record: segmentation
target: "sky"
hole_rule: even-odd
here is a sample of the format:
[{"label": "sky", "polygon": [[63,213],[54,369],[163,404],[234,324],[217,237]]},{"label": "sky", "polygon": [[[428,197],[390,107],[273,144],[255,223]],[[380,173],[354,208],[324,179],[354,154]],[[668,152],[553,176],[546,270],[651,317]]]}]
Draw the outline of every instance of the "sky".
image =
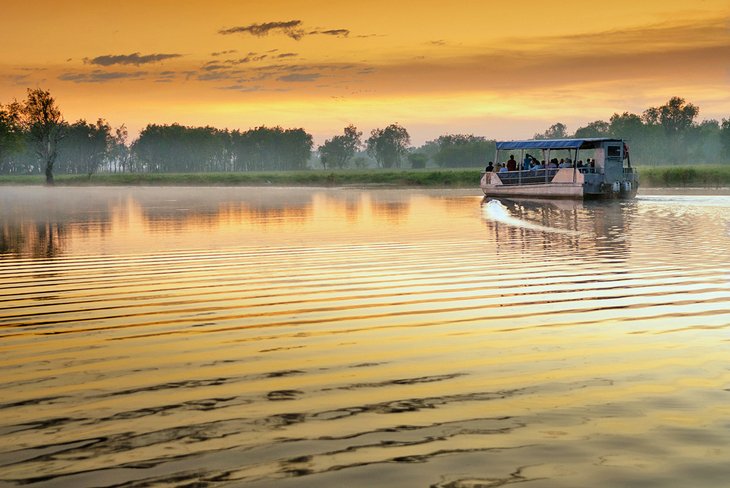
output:
[{"label": "sky", "polygon": [[27,88],[50,89],[67,120],[106,118],[113,126],[126,125],[132,138],[149,123],[203,126],[244,130],[262,125],[305,128],[319,145],[352,123],[365,133],[397,122],[407,129],[415,146],[444,134],[465,133],[496,139],[526,139],[560,121],[571,131],[597,119],[607,120],[614,113],[640,113],[677,95],[700,107],[699,120],[730,118],[730,2],[726,0],[632,0],[551,2],[528,0],[492,1],[370,0],[366,2],[257,0],[218,1],[35,1],[3,0],[0,37],[0,104],[24,98]]}]

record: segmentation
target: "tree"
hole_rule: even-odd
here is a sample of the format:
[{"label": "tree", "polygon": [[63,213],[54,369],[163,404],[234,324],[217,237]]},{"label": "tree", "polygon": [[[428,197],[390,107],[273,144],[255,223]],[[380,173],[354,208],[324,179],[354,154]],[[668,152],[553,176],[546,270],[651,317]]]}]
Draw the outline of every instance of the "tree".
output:
[{"label": "tree", "polygon": [[557,122],[551,126],[543,133],[538,133],[534,135],[534,139],[554,139],[567,138],[568,136],[567,131],[567,127],[564,123]]},{"label": "tree", "polygon": [[577,138],[590,138],[605,137],[609,134],[610,126],[608,122],[601,120],[598,120],[591,122],[587,125],[576,130],[574,137]]},{"label": "tree", "polygon": [[334,136],[332,139],[328,140],[318,148],[320,155],[320,160],[324,168],[327,169],[327,164],[331,167],[343,168],[347,166],[348,161],[353,157],[357,150],[361,145],[361,140],[362,132],[358,132],[356,126],[350,125],[344,128],[343,135]]},{"label": "tree", "polygon": [[723,160],[723,150],[721,136],[721,127],[720,122],[714,119],[709,119],[693,125],[684,136],[685,144],[692,161],[700,163],[716,163]]},{"label": "tree", "polygon": [[388,126],[384,129],[372,129],[370,138],[366,140],[367,153],[376,159],[379,165],[384,168],[400,167],[400,163],[403,156],[407,153],[407,149],[410,144],[410,137],[406,129],[396,123]]},{"label": "tree", "polygon": [[433,158],[436,163],[442,167],[479,167],[484,166],[485,162],[495,151],[495,142],[486,140],[484,137],[471,135],[457,134],[440,136],[437,140],[438,149]]},{"label": "tree", "polygon": [[726,161],[730,160],[730,118],[726,119],[723,119],[720,128],[720,142],[721,142],[724,154],[724,157]]},{"label": "tree", "polygon": [[638,137],[642,131],[643,127],[642,119],[638,115],[627,112],[620,115],[615,113],[610,117],[609,134],[613,137],[622,138],[626,139]]},{"label": "tree", "polygon": [[699,113],[699,108],[690,103],[686,103],[684,99],[680,97],[672,97],[667,103],[659,107],[647,109],[653,119],[658,113],[658,122],[665,130],[669,136],[679,135],[684,133],[693,126],[694,120]]},{"label": "tree", "polygon": [[45,168],[46,184],[53,185],[53,168],[57,155],[59,142],[63,139],[63,120],[60,110],[50,92],[42,89],[28,89],[27,97],[22,106],[23,123],[29,134],[29,138],[34,151]]},{"label": "tree", "polygon": [[21,123],[21,105],[17,102],[13,102],[5,106],[0,105],[0,173],[5,173],[7,170],[6,165],[11,154],[18,151],[21,147],[23,142],[23,135]]},{"label": "tree", "polygon": [[411,168],[416,169],[424,169],[429,158],[426,154],[415,152],[417,153],[412,153],[408,154],[408,159],[411,165]]},{"label": "tree", "polygon": [[658,145],[665,149],[665,157],[674,162],[686,162],[689,156],[686,138],[689,131],[694,125],[694,120],[699,113],[699,108],[680,97],[675,96],[662,106],[648,108],[643,115],[643,120],[649,128],[661,128],[665,134],[663,140],[654,132],[653,139],[658,141]]},{"label": "tree", "polygon": [[120,168],[122,173],[129,169],[131,152],[130,148],[127,144],[128,134],[127,127],[123,124],[117,128],[112,136],[112,141],[109,153],[110,166],[113,166],[115,172],[117,172]]},{"label": "tree", "polygon": [[110,125],[102,119],[98,119],[96,124],[91,124],[82,119],[64,128],[64,138],[59,145],[58,156],[56,164],[58,170],[62,172],[80,174],[87,174],[90,178],[93,173],[105,163],[110,152],[113,142]]}]

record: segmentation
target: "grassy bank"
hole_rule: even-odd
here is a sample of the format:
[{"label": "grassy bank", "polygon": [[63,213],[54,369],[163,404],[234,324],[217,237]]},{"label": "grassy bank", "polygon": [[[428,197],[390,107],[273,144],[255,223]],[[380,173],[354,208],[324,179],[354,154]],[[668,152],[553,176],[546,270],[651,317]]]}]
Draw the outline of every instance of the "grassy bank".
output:
[{"label": "grassy bank", "polygon": [[672,166],[644,167],[638,167],[641,186],[649,188],[676,187],[696,187],[711,188],[726,187],[730,186],[730,164],[723,165]]},{"label": "grassy bank", "polygon": [[[57,186],[105,185],[119,185],[220,186],[262,186],[266,185],[287,186],[320,186],[375,185],[426,187],[476,187],[479,182],[479,170],[467,169],[463,170],[383,170],[297,171],[234,173],[116,174],[95,174],[90,178],[86,175],[59,175],[54,178]],[[42,185],[45,181],[42,175],[28,176],[0,176],[0,184],[15,184]]]},{"label": "grassy bank", "polygon": [[[125,186],[141,185],[156,186],[352,186],[369,185],[388,186],[473,188],[479,186],[479,169],[450,169],[440,170],[426,169],[422,170],[347,170],[325,171],[320,170],[298,171],[236,173],[114,174],[77,175],[58,175],[55,179],[58,186],[108,185]],[[730,164],[717,165],[638,167],[642,187],[649,188],[678,187],[700,187],[707,188],[730,187]],[[0,175],[0,184],[31,185],[43,185],[44,179],[43,175],[28,175],[14,176]]]}]

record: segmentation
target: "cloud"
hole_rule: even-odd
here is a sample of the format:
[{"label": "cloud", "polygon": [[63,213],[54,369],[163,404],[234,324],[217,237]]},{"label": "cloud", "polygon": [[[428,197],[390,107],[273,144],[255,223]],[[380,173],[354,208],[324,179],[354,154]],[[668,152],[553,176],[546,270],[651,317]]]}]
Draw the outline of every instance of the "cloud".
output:
[{"label": "cloud", "polygon": [[282,76],[276,79],[279,81],[288,82],[309,82],[314,81],[321,77],[321,74],[317,73],[294,73]]},{"label": "cloud", "polygon": [[225,90],[245,92],[253,92],[266,91],[266,89],[259,85],[254,85],[250,86],[239,83],[238,84],[228,85],[220,87],[221,90]]},{"label": "cloud", "polygon": [[133,65],[138,66],[144,64],[157,63],[169,59],[181,57],[183,54],[156,54],[142,55],[138,52],[127,55],[105,55],[92,58],[84,58],[83,60],[85,64],[90,64],[103,66],[122,65]]},{"label": "cloud", "polygon": [[286,21],[268,22],[260,24],[251,24],[243,26],[238,26],[219,30],[218,34],[227,35],[241,33],[245,33],[260,37],[265,36],[273,32],[280,32],[287,36],[299,41],[305,33],[302,28],[302,20]]},{"label": "cloud", "polygon": [[318,34],[323,35],[327,35],[339,37],[348,37],[351,32],[347,29],[331,29],[327,30],[316,30],[309,33],[311,35],[316,35]]},{"label": "cloud", "polygon": [[229,54],[233,54],[238,52],[237,50],[233,49],[234,50],[229,50],[214,52],[211,53],[211,56],[215,56],[213,57]]},{"label": "cloud", "polygon": [[229,59],[224,62],[232,65],[247,64],[248,63],[261,61],[267,58],[269,56],[266,54],[261,54],[250,52],[246,57],[237,59]]},{"label": "cloud", "polygon": [[78,72],[64,73],[58,76],[58,79],[65,81],[70,81],[76,83],[100,83],[126,79],[137,80],[144,77],[148,74],[146,71],[124,72],[108,72],[99,70],[95,70],[91,72]]},{"label": "cloud", "polygon": [[238,34],[248,34],[259,37],[265,36],[271,33],[280,33],[296,40],[301,40],[304,36],[319,35],[327,35],[336,37],[345,38],[350,35],[350,31],[344,28],[334,29],[323,29],[319,28],[309,31],[305,31],[302,20],[292,20],[288,21],[283,21],[269,22],[258,24],[251,24],[243,26],[238,26],[219,30],[218,33],[223,35]]}]

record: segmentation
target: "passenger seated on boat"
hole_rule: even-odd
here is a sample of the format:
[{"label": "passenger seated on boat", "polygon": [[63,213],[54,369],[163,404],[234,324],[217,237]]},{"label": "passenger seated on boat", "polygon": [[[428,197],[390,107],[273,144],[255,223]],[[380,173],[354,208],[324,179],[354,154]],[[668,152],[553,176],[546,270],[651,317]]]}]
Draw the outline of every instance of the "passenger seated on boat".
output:
[{"label": "passenger seated on boat", "polygon": [[532,163],[535,159],[533,156],[528,153],[526,153],[523,162],[522,169],[524,170],[528,170],[532,167]]},{"label": "passenger seated on boat", "polygon": [[489,161],[489,162],[485,169],[485,172],[493,172],[494,170],[494,166],[492,161]]},{"label": "passenger seated on boat", "polygon": [[500,166],[499,172],[502,173],[507,172],[508,170],[506,166],[506,163],[501,163]]},{"label": "passenger seated on boat", "polygon": [[507,162],[507,170],[510,171],[516,171],[517,169],[517,163],[515,159],[514,160],[514,155],[511,154],[509,159]]},{"label": "passenger seated on boat", "polygon": [[577,165],[578,168],[582,168],[584,165],[583,166],[583,162],[582,160],[578,160]]},{"label": "passenger seated on boat", "polygon": [[558,167],[558,163],[556,158],[552,159],[551,160],[547,167],[549,169],[557,168]]}]

